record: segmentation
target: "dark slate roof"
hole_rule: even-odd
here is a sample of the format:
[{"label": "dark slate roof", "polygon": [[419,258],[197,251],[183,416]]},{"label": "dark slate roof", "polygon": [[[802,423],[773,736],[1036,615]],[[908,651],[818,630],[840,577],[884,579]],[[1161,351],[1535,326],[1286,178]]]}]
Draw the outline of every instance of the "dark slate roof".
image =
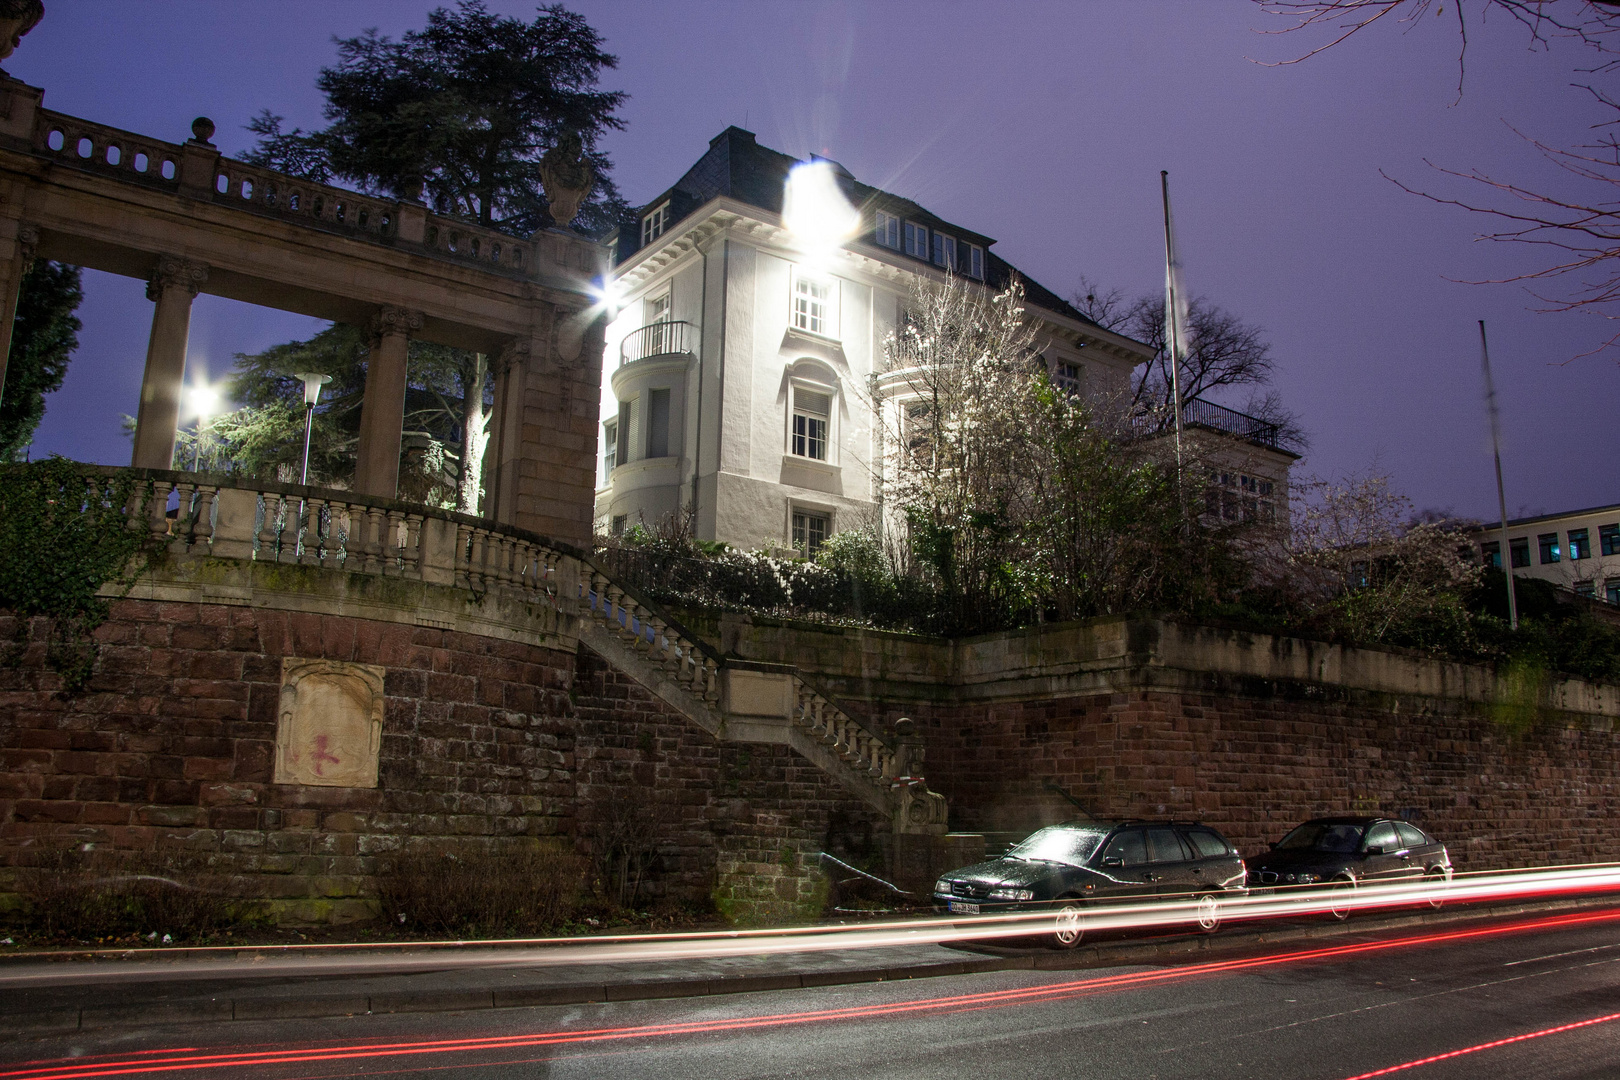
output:
[{"label": "dark slate roof", "polygon": [[[638,209],[633,220],[625,222],[610,241],[620,264],[640,250],[640,222],[643,215],[668,199],[670,204],[667,229],[717,197],[726,196],[779,215],[782,211],[786,178],[799,159],[759,145],[754,133],[732,125],[711,140],[709,149],[674,185]],[[1027,303],[1090,325],[1098,325],[1057,295],[988,250],[995,240],[938,217],[913,201],[857,181],[838,163],[830,162],[838,172],[847,197],[868,217],[878,208],[946,232],[985,248],[986,285],[1003,289],[1015,273],[1022,279]]]}]

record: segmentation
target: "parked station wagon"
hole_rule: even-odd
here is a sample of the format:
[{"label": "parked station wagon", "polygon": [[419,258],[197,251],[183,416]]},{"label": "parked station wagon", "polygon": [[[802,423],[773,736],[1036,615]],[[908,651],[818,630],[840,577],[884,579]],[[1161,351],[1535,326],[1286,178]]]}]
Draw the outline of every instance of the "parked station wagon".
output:
[{"label": "parked station wagon", "polygon": [[942,913],[980,915],[1049,910],[1057,914],[1057,927],[1050,940],[1055,947],[1071,948],[1082,939],[1079,914],[1087,905],[1157,898],[1199,899],[1199,927],[1212,932],[1220,922],[1219,897],[1245,892],[1246,866],[1234,847],[1212,827],[1196,823],[1133,820],[1115,823],[1093,821],[1051,826],[1035,832],[1000,857],[947,873],[935,883],[934,906]]}]

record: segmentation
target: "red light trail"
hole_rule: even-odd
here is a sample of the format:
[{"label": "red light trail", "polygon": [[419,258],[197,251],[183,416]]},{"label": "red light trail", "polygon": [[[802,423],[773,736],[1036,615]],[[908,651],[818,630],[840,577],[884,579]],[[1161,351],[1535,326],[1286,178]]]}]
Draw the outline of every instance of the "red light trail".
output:
[{"label": "red light trail", "polygon": [[1560,929],[1620,921],[1620,910],[1564,915],[1500,925],[1301,950],[1272,955],[1202,963],[1178,968],[1118,974],[1026,987],[921,999],[907,1002],[792,1012],[739,1018],[473,1038],[364,1043],[326,1047],[210,1053],[188,1047],[128,1054],[114,1059],[34,1062],[20,1069],[0,1071],[0,1080],[66,1080],[172,1072],[444,1054],[695,1035],[808,1024],[1014,1006],[1309,961],[1330,961],[1413,946],[1453,943],[1541,930]]},{"label": "red light trail", "polygon": [[1346,1080],[1368,1080],[1496,1048],[1597,1025],[1620,1019],[1620,1012],[1607,1015],[1504,1038],[1360,1074]]}]

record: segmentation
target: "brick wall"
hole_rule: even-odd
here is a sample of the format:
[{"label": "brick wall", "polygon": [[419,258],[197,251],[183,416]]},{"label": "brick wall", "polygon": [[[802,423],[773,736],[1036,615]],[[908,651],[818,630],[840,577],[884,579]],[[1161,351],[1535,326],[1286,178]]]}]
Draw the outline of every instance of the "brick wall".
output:
[{"label": "brick wall", "polygon": [[[96,673],[83,694],[64,695],[45,661],[47,625],[40,619],[20,628],[27,646],[0,670],[0,863],[13,862],[26,845],[88,843],[125,850],[177,845],[205,853],[249,895],[269,898],[288,921],[321,922],[370,916],[371,878],[401,846],[452,845],[469,848],[573,846],[595,858],[604,886],[630,900],[716,907],[740,921],[820,913],[826,880],[814,855],[825,848],[861,865],[881,866],[883,827],[860,802],[787,747],[719,743],[590,652],[572,653],[469,634],[361,619],[224,605],[122,600],[96,635],[102,646]],[[375,664],[386,668],[379,786],[371,790],[272,783],[282,658],[287,656]],[[0,641],[15,640],[19,620],[0,615]],[[637,860],[626,875],[619,854]]]},{"label": "brick wall", "polygon": [[741,923],[820,914],[826,880],[815,855],[824,850],[857,865],[882,869],[886,824],[814,766],[785,746],[721,743],[695,727],[625,675],[582,648],[579,657],[576,686],[579,823],[582,846],[601,861],[615,848],[633,847],[651,858],[651,872],[642,887],[647,897],[702,903],[711,900],[722,913]]},{"label": "brick wall", "polygon": [[[70,696],[56,692],[60,679],[44,667],[46,626],[41,619],[22,629],[29,644],[13,664],[0,668],[0,846],[13,856],[25,844],[73,842],[137,849],[173,844],[217,854],[217,865],[244,876],[242,892],[275,900],[286,918],[308,922],[368,915],[363,898],[380,856],[405,844],[450,842],[477,847],[566,843],[573,832],[573,722],[567,694],[575,657],[557,650],[402,624],[235,606],[122,600],[95,636],[102,644],[98,668],[85,692]],[[378,789],[352,789],[273,784],[272,777],[281,659],[288,656],[360,662],[386,667],[384,728]],[[17,619],[0,616],[0,640],[15,640]]]},{"label": "brick wall", "polygon": [[1620,795],[1620,735],[1565,717],[1518,729],[1491,720],[1490,709],[1427,699],[1351,694],[1323,695],[1318,688],[1250,686],[1245,693],[1180,694],[1148,691],[1005,703],[918,716],[929,739],[929,782],[951,800],[953,829],[1026,830],[1073,813],[1043,787],[1049,780],[1080,798],[1095,815],[1194,818],[1214,824],[1247,854],[1262,851],[1292,825],[1315,815],[1339,812],[1405,815],[1446,841],[1459,870],[1620,859],[1620,839],[1611,817]]}]

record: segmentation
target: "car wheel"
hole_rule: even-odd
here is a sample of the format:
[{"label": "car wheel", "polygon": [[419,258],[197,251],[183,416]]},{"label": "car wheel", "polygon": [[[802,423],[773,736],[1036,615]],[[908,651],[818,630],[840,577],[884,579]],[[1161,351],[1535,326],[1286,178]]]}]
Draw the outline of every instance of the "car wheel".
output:
[{"label": "car wheel", "polygon": [[1222,916],[1219,901],[1214,895],[1204,894],[1197,899],[1197,924],[1200,930],[1205,933],[1214,933],[1220,925]]},{"label": "car wheel", "polygon": [[1083,938],[1082,907],[1075,899],[1063,899],[1060,903],[1055,920],[1055,928],[1050,940],[1053,947],[1059,949],[1071,949],[1077,946]]},{"label": "car wheel", "polygon": [[1424,876],[1424,882],[1428,889],[1428,904],[1433,909],[1440,909],[1445,901],[1445,892],[1449,886],[1451,879],[1451,872],[1449,868],[1436,867],[1427,872]]},{"label": "car wheel", "polygon": [[1338,879],[1328,884],[1330,906],[1327,913],[1333,920],[1342,922],[1348,918],[1351,912],[1353,895],[1356,887],[1353,879]]}]

